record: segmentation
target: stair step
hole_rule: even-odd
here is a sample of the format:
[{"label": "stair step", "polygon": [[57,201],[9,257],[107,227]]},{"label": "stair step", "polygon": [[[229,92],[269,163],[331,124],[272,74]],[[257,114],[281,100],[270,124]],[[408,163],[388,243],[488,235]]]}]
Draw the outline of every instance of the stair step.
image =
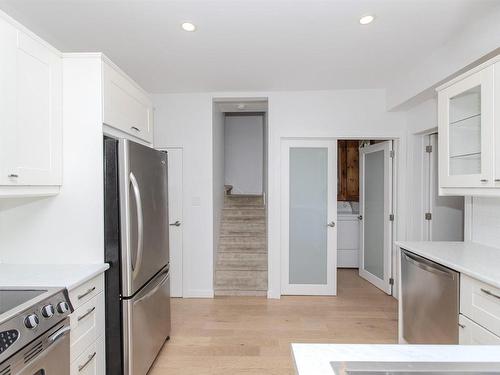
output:
[{"label": "stair step", "polygon": [[265,245],[267,242],[267,236],[263,233],[252,233],[242,234],[221,234],[219,238],[219,244],[223,245],[230,244],[238,244],[242,245],[251,244],[258,244]]},{"label": "stair step", "polygon": [[221,229],[221,235],[230,235],[253,236],[265,236],[266,230],[266,226],[263,224],[231,223],[223,223]]},{"label": "stair step", "polygon": [[223,216],[221,223],[224,224],[261,224],[265,226],[266,222],[265,217],[237,216],[229,217]]},{"label": "stair step", "polygon": [[218,254],[218,259],[216,269],[219,270],[267,270],[267,253],[245,252],[222,252]]},{"label": "stair step", "polygon": [[219,254],[226,252],[235,253],[262,253],[267,254],[267,244],[256,243],[252,244],[248,243],[243,244],[233,243],[231,244],[220,244],[218,250]]},{"label": "stair step", "polygon": [[224,199],[225,205],[226,206],[262,206],[264,205],[263,198],[261,195],[226,195]]},{"label": "stair step", "polygon": [[267,271],[243,271],[239,270],[235,271],[227,270],[217,270],[215,274],[215,289],[229,291],[227,290],[250,291],[267,291]]}]

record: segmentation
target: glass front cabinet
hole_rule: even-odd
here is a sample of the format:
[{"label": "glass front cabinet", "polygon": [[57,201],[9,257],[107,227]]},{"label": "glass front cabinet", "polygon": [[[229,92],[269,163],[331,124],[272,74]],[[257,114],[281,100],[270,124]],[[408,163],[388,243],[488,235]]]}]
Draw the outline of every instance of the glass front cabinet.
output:
[{"label": "glass front cabinet", "polygon": [[[495,96],[500,96],[500,64],[490,61],[438,88],[439,158],[439,177],[440,195],[500,195],[500,124],[500,100]],[[498,120],[495,116],[495,108],[499,108],[497,114]]]}]

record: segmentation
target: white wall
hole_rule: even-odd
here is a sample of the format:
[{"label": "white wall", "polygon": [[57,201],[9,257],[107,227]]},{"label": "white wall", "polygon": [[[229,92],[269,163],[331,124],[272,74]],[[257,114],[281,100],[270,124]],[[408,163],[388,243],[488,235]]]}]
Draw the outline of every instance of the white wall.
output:
[{"label": "white wall", "polygon": [[225,123],[225,184],[233,186],[233,193],[238,194],[262,194],[263,190],[263,145],[264,139],[263,116],[226,116]]},{"label": "white wall", "polygon": [[[157,147],[177,146],[184,147],[185,157],[185,205],[186,209],[185,230],[185,263],[189,265],[185,275],[191,295],[206,296],[212,292],[213,278],[213,243],[212,232],[213,210],[212,202],[213,166],[211,145],[212,141],[212,98],[249,97],[267,97],[269,101],[268,123],[269,127],[269,189],[268,193],[269,237],[269,297],[280,297],[280,172],[280,145],[282,137],[394,138],[401,138],[401,155],[406,155],[406,131],[404,114],[386,112],[385,92],[381,90],[343,90],[338,91],[270,92],[170,94],[152,96],[156,108],[155,141]],[[398,180],[398,200],[405,202],[405,157],[398,158],[401,171]],[[397,237],[402,239],[406,228],[404,210],[405,206],[401,205],[397,212]]]},{"label": "white wall", "polygon": [[416,97],[429,99],[434,96],[433,87],[465,67],[493,51],[499,49],[500,31],[500,7],[498,7],[484,17],[463,26],[451,40],[428,56],[423,56],[414,69],[408,72],[394,72],[393,80],[387,87],[387,107],[391,109],[405,105],[405,103],[414,101]]},{"label": "white wall", "polygon": [[152,95],[155,107],[155,147],[183,147],[183,191],[184,199],[183,203],[184,217],[183,267],[184,297],[213,297],[213,198],[212,113],[212,96],[204,93],[198,94],[178,94]]},{"label": "white wall", "polygon": [[471,240],[484,245],[500,248],[500,198],[492,198],[474,197],[472,198],[471,213]]},{"label": "white wall", "polygon": [[63,64],[63,184],[59,195],[41,199],[22,199],[0,200],[0,261],[7,263],[57,263],[61,264],[90,263],[104,262],[103,195],[102,127],[101,106],[101,67],[99,59],[72,59],[64,58]]},{"label": "white wall", "polygon": [[225,151],[225,115],[219,110],[218,106],[214,102],[213,107],[212,133],[213,151],[212,169],[213,198],[213,264],[216,264],[222,216],[222,210],[224,206],[224,173]]}]

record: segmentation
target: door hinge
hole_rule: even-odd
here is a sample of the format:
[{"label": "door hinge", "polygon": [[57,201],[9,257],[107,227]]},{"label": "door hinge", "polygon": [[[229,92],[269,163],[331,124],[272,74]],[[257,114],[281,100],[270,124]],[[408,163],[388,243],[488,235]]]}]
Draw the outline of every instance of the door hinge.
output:
[{"label": "door hinge", "polygon": [[426,213],[425,214],[425,220],[432,220],[432,213],[428,213],[430,212]]},{"label": "door hinge", "polygon": [[390,285],[394,285],[394,279],[392,277],[389,279],[389,283]]},{"label": "door hinge", "polygon": [[390,214],[389,217],[389,219],[390,221],[394,221],[394,214]]},{"label": "door hinge", "polygon": [[395,155],[394,150],[391,150],[390,153],[390,158],[394,158]]},{"label": "door hinge", "polygon": [[430,153],[431,153],[433,149],[432,145],[427,145],[425,148],[425,152]]}]

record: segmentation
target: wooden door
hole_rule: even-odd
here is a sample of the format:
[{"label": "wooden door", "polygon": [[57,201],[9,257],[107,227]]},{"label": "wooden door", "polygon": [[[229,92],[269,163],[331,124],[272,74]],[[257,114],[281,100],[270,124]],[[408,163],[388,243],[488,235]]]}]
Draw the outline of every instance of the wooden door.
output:
[{"label": "wooden door", "polygon": [[338,174],[337,201],[359,201],[359,141],[355,140],[338,140]]}]

